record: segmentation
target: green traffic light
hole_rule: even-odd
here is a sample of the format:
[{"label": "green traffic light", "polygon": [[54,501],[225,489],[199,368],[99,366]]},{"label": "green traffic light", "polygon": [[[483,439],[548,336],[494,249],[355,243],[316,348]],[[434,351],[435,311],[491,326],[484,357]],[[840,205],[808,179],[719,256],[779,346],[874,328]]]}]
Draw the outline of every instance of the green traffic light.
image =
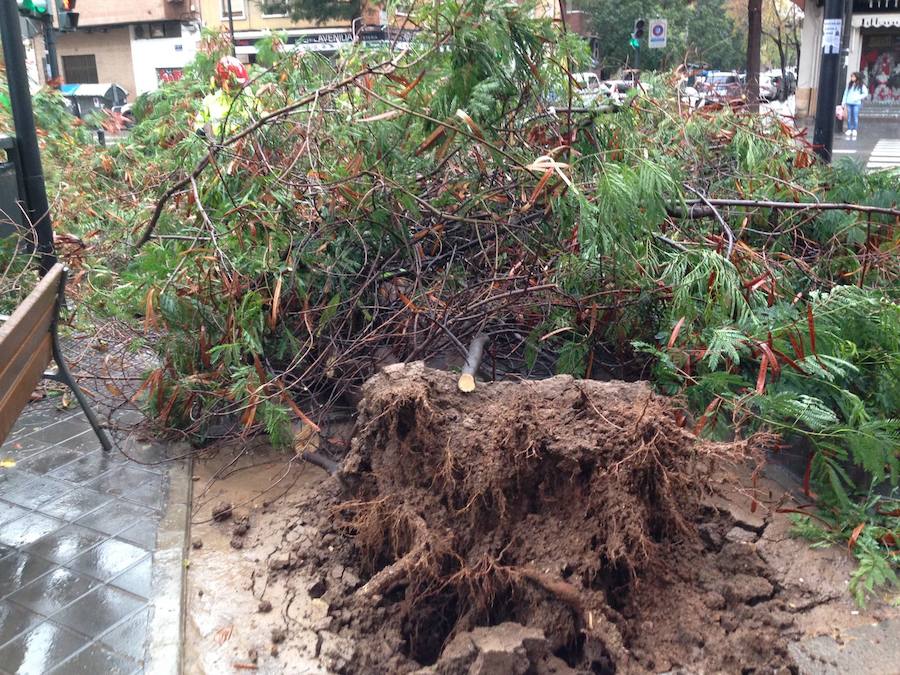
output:
[{"label": "green traffic light", "polygon": [[48,0],[17,0],[18,9],[21,12],[32,15],[45,15],[48,11]]},{"label": "green traffic light", "polygon": [[629,41],[630,46],[633,48],[638,49],[640,46],[640,41],[636,38],[631,38]]}]

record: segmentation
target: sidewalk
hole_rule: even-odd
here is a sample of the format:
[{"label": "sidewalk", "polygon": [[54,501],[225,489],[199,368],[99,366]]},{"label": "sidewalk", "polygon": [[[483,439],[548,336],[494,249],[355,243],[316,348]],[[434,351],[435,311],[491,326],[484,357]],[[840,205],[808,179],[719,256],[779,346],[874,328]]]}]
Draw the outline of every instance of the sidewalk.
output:
[{"label": "sidewalk", "polygon": [[[0,672],[4,675],[97,673],[178,673],[180,668],[183,564],[190,484],[187,461],[167,462],[167,453],[175,454],[175,447],[135,440],[134,435],[114,434],[119,450],[105,454],[80,410],[58,412],[52,398],[28,407],[0,452]],[[137,411],[120,412],[120,421],[133,422]]]},{"label": "sidewalk", "polygon": [[[833,145],[833,159],[849,158],[871,169],[886,168],[900,164],[900,152],[894,157],[892,140],[900,140],[900,118],[869,118],[863,117],[860,121],[860,126],[857,139],[853,140],[849,139],[836,127]],[[812,139],[814,127],[814,119],[797,119],[798,128],[807,128],[807,138]],[[885,156],[884,149],[891,148]]]}]

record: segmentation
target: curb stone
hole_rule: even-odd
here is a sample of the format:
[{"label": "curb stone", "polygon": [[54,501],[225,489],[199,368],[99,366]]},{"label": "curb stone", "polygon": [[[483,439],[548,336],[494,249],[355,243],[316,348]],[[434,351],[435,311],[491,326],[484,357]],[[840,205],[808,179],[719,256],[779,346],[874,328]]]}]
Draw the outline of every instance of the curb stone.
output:
[{"label": "curb stone", "polygon": [[189,540],[192,461],[188,459],[173,462],[168,470],[169,492],[163,515],[159,525],[156,550],[153,561],[153,593],[154,603],[149,626],[145,675],[181,675],[182,669],[185,617],[185,562]]}]

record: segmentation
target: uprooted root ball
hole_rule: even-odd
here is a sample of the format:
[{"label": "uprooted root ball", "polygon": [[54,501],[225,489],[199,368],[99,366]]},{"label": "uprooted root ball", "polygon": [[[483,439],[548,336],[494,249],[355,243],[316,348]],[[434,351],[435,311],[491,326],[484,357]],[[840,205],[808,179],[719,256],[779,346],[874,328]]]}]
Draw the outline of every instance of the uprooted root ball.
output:
[{"label": "uprooted root ball", "polygon": [[416,364],[390,367],[366,383],[356,435],[340,476],[353,497],[341,507],[372,576],[356,595],[401,604],[409,656],[421,663],[433,663],[450,636],[477,626],[510,620],[541,628],[558,654],[593,653],[589,660],[618,660],[625,649],[615,623],[618,611],[646,574],[663,565],[668,544],[693,532],[690,523],[698,502],[701,460],[711,449],[677,426],[671,406],[642,383],[577,381],[567,375],[536,382],[484,384],[470,394],[459,393],[453,375]]}]

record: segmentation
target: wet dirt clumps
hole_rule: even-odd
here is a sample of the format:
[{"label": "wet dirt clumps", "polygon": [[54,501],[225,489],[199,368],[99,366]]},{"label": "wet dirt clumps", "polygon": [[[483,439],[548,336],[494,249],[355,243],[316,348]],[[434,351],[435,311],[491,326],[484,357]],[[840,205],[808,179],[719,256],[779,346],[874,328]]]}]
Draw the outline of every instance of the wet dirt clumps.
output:
[{"label": "wet dirt clumps", "polygon": [[[724,538],[736,524],[725,515],[700,508],[704,472],[713,456],[740,456],[747,447],[704,445],[677,425],[670,404],[640,383],[577,381],[569,377],[481,385],[470,395],[458,392],[454,375],[413,364],[389,367],[365,384],[355,437],[338,477],[345,491],[312,548],[304,547],[310,560],[340,561],[341,573],[326,595],[336,627],[356,632],[358,646],[348,668],[377,672],[402,672],[428,666],[430,672],[453,672],[447,651],[458,636],[486,627],[516,624],[543,635],[543,657],[564,668],[597,673],[659,672],[685,665],[709,671],[774,670],[791,666],[786,647],[792,620],[762,561],[749,544]],[[704,521],[709,532],[699,537],[696,522]],[[315,554],[328,539],[328,556]],[[534,663],[521,672],[538,672]]]}]

